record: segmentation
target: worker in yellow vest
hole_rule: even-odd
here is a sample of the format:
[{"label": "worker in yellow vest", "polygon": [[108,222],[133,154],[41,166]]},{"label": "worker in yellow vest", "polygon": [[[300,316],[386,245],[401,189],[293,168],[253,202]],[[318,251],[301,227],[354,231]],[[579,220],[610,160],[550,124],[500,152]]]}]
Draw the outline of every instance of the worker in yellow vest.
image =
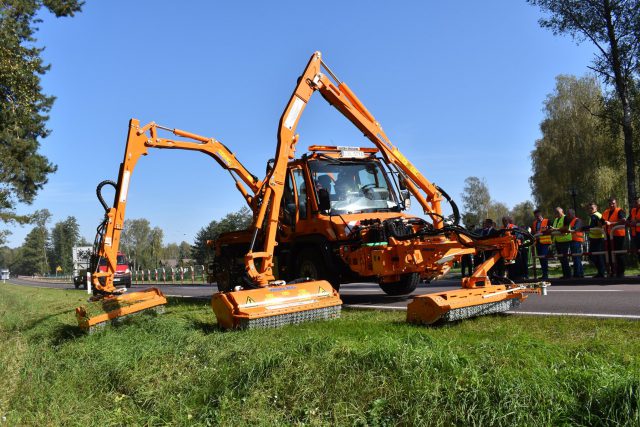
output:
[{"label": "worker in yellow vest", "polygon": [[584,242],[584,236],[582,220],[577,217],[573,209],[568,209],[565,218],[565,223],[563,229],[560,231],[568,231],[571,235],[570,250],[573,262],[573,278],[583,278],[584,274],[582,262],[582,252],[583,254],[582,246]]},{"label": "worker in yellow vest", "polygon": [[552,238],[556,248],[556,253],[562,267],[562,279],[571,279],[571,269],[569,265],[570,246],[572,239],[571,234],[566,226],[570,223],[566,219],[563,209],[560,207],[555,207],[555,218],[552,225]]},{"label": "worker in yellow vest", "polygon": [[605,258],[604,253],[599,254],[598,252],[605,252],[605,238],[602,221],[602,215],[598,210],[598,205],[593,201],[588,204],[588,209],[590,216],[589,226],[583,226],[583,230],[588,232],[590,259],[596,268],[598,273],[593,278],[601,278],[605,277]]},{"label": "worker in yellow vest", "polygon": [[539,257],[542,271],[542,280],[548,280],[548,261],[547,257],[552,241],[551,237],[548,233],[543,235],[549,228],[549,223],[548,219],[544,218],[540,209],[535,209],[534,214],[535,218],[531,228],[531,233],[534,235],[541,235],[536,238],[536,252]]},{"label": "worker in yellow vest", "polygon": [[635,250],[640,262],[640,197],[636,197],[635,202],[635,206],[631,210],[631,212],[627,220],[627,224],[631,231],[632,238],[634,243]]},{"label": "worker in yellow vest", "polygon": [[[623,210],[617,206],[617,200],[613,197],[609,199],[609,208],[603,212],[602,220],[605,225],[606,238],[610,238],[609,242],[614,244],[611,246],[612,251],[623,250],[626,237],[626,228],[612,229],[618,225],[626,225],[626,216],[624,210]],[[624,257],[624,253],[617,253],[615,255],[616,265],[615,277],[623,277],[625,272]]]}]

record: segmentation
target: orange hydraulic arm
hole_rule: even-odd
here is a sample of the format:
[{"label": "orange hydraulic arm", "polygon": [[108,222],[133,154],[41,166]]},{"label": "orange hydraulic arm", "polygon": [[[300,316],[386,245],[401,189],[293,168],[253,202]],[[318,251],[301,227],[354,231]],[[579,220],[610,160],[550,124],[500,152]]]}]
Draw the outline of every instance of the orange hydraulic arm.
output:
[{"label": "orange hydraulic arm", "polygon": [[[431,217],[435,228],[443,228],[441,202],[442,196],[438,188],[422,175],[414,165],[392,144],[379,123],[344,82],[341,82],[325,63],[320,60],[322,66],[335,81],[337,85],[324,74],[319,72],[311,79],[307,79],[307,84],[314,90],[318,90],[321,94],[331,105],[337,109],[371,140],[380,151],[387,162],[394,165],[404,173],[404,184],[419,202],[425,213]],[[320,58],[320,53],[316,52],[314,56]]]},{"label": "orange hydraulic arm", "polygon": [[[252,281],[258,285],[265,286],[274,280],[273,268],[273,255],[276,244],[276,234],[279,222],[279,211],[285,183],[288,161],[294,158],[295,148],[298,138],[295,132],[299,119],[302,113],[315,89],[310,83],[320,71],[321,64],[320,53],[315,53],[311,58],[304,71],[284,111],[279,123],[278,142],[275,157],[275,164],[263,181],[264,185],[259,211],[255,216],[253,225],[254,233],[249,253],[245,256],[245,261],[247,272]],[[264,228],[262,251],[253,251],[258,234]],[[260,260],[257,266],[256,260]]]},{"label": "orange hydraulic arm", "polygon": [[[130,119],[128,135],[124,158],[120,166],[113,208],[109,208],[106,213],[105,227],[98,250],[98,256],[107,259],[107,272],[96,272],[93,276],[92,283],[97,292],[107,294],[115,293],[116,289],[113,285],[113,279],[117,263],[117,255],[121,233],[124,222],[128,191],[131,175],[140,157],[148,154],[148,148],[178,149],[199,151],[213,157],[222,167],[228,171],[236,182],[236,186],[251,207],[254,203],[256,194],[262,185],[262,181],[252,174],[236,159],[234,154],[225,146],[217,140],[177,129],[170,129],[156,124],[152,122],[141,128],[138,119]],[[158,129],[162,129],[189,140],[175,140],[158,136]],[[104,277],[103,284],[100,283],[100,277]],[[242,183],[249,187],[248,191]]]},{"label": "orange hydraulic arm", "polygon": [[[274,166],[265,179],[260,208],[254,219],[254,235],[249,253],[245,257],[247,272],[254,283],[264,286],[274,279],[272,269],[280,202],[282,197],[288,160],[293,159],[298,138],[295,131],[300,118],[310,98],[318,90],[328,102],[335,107],[362,131],[380,150],[387,161],[393,164],[406,174],[405,184],[422,206],[426,214],[430,215],[436,228],[442,228],[441,195],[437,188],[422,175],[389,141],[380,125],[345,84],[341,82],[337,86],[320,71],[323,67],[338,81],[335,76],[322,61],[320,52],[315,52],[310,59],[284,111],[279,123],[278,142]],[[264,229],[263,247],[261,251],[254,251],[255,243],[260,229]],[[256,266],[256,260],[261,260],[260,266]],[[426,197],[421,193],[420,189],[425,193]]]}]

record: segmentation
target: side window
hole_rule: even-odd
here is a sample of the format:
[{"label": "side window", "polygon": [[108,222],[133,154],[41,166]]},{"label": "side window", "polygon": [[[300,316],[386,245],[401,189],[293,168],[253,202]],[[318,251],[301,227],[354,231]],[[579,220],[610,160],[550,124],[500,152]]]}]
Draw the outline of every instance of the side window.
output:
[{"label": "side window", "polygon": [[301,169],[294,169],[293,171],[294,179],[297,191],[298,199],[298,203],[299,219],[307,219],[307,196],[306,185],[303,172]]},{"label": "side window", "polygon": [[296,208],[295,201],[295,197],[293,189],[293,184],[291,174],[287,173],[287,178],[285,184],[284,191],[282,199],[282,203],[283,223],[290,226],[295,224]]}]

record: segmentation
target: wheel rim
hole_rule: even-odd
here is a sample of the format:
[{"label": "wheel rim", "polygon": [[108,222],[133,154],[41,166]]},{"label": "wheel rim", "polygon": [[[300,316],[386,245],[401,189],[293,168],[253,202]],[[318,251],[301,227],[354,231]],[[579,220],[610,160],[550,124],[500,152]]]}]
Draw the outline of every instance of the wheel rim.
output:
[{"label": "wheel rim", "polygon": [[318,277],[318,271],[316,265],[310,260],[303,260],[300,265],[300,275],[303,277],[309,277],[315,279],[319,278]]}]

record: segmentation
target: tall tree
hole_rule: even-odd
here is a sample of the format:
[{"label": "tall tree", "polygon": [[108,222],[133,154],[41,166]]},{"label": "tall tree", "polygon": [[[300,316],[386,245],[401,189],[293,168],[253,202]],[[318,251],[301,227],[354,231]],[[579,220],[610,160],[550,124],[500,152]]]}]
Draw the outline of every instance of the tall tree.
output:
[{"label": "tall tree", "polygon": [[37,274],[46,274],[50,272],[50,267],[48,261],[48,253],[50,252],[49,235],[47,224],[51,216],[48,210],[39,210],[34,214],[35,226],[27,235],[23,244],[18,251],[17,260],[13,267],[16,273],[28,275]]},{"label": "tall tree", "polygon": [[185,262],[185,260],[191,260],[192,258],[192,254],[193,248],[188,242],[184,241],[182,241],[179,246],[179,250],[178,263],[182,266]]},{"label": "tall tree", "polygon": [[529,227],[533,224],[534,218],[533,212],[535,209],[534,204],[528,200],[517,204],[513,207],[511,211],[511,215],[516,225],[521,226]]},{"label": "tall tree", "polygon": [[150,266],[157,267],[158,266],[163,256],[163,230],[158,227],[154,227],[151,231],[149,237],[149,258],[152,264],[147,264],[145,265]]},{"label": "tall tree", "polygon": [[250,226],[253,218],[252,213],[246,206],[239,210],[228,214],[219,221],[213,220],[207,226],[202,228],[196,235],[195,241],[193,246],[192,255],[195,260],[196,264],[205,264],[209,259],[213,258],[213,252],[211,248],[206,245],[207,240],[215,240],[221,233],[246,229]]},{"label": "tall tree", "polygon": [[531,153],[532,165],[531,188],[537,206],[549,214],[558,206],[566,208],[573,205],[571,193],[575,189],[577,207],[583,206],[591,200],[601,202],[611,195],[619,194],[624,191],[624,172],[619,166],[622,160],[622,140],[619,133],[613,135],[601,117],[604,108],[602,90],[594,77],[588,76],[580,78],[562,75],[557,77],[555,91],[547,96],[544,105],[545,116],[540,125],[542,136],[535,144],[535,148]]},{"label": "tall tree", "polygon": [[624,137],[624,155],[626,167],[626,180],[628,203],[632,207],[636,192],[636,168],[634,148],[634,106],[633,100],[634,79],[640,70],[640,0],[527,0],[530,4],[537,5],[550,16],[539,20],[541,26],[552,30],[554,34],[568,34],[579,43],[587,40],[595,45],[597,52],[591,69],[597,72],[607,84],[613,87],[622,111],[620,123]]},{"label": "tall tree", "polygon": [[163,249],[163,259],[167,260],[169,259],[178,260],[179,258],[180,252],[180,248],[178,244],[176,243],[168,243]]},{"label": "tall tree", "polygon": [[474,176],[465,178],[465,184],[461,197],[463,202],[464,213],[462,219],[466,227],[475,227],[481,224],[484,219],[487,218],[491,202],[490,194],[485,180]]},{"label": "tall tree", "polygon": [[148,219],[125,219],[123,230],[121,234],[121,245],[122,249],[129,257],[132,261],[135,269],[142,267],[150,267],[149,249],[151,238],[151,228]]},{"label": "tall tree", "polygon": [[496,201],[492,201],[489,206],[487,217],[495,221],[498,227],[502,227],[502,223],[501,221],[502,217],[509,216],[511,215],[511,211],[507,205],[501,202]]},{"label": "tall tree", "polygon": [[52,255],[51,264],[53,268],[60,266],[63,270],[63,272],[70,273],[73,269],[72,251],[74,246],[76,246],[80,237],[79,226],[75,217],[69,216],[66,220],[57,222],[51,230],[51,243]]},{"label": "tall tree", "polygon": [[[54,97],[43,94],[39,78],[48,71],[49,66],[44,64],[40,56],[43,49],[35,46],[36,39],[34,38],[39,12],[43,9],[50,11],[58,17],[71,16],[80,10],[83,2],[78,0],[5,0],[0,3],[0,86],[0,221],[7,223],[15,221],[22,223],[28,222],[29,217],[16,215],[14,210],[17,202],[30,204],[37,193],[47,181],[47,176],[57,168],[44,156],[38,152],[40,139],[46,137],[50,132],[46,128],[47,114],[53,105]],[[7,236],[5,232],[0,234],[0,238]]]}]

